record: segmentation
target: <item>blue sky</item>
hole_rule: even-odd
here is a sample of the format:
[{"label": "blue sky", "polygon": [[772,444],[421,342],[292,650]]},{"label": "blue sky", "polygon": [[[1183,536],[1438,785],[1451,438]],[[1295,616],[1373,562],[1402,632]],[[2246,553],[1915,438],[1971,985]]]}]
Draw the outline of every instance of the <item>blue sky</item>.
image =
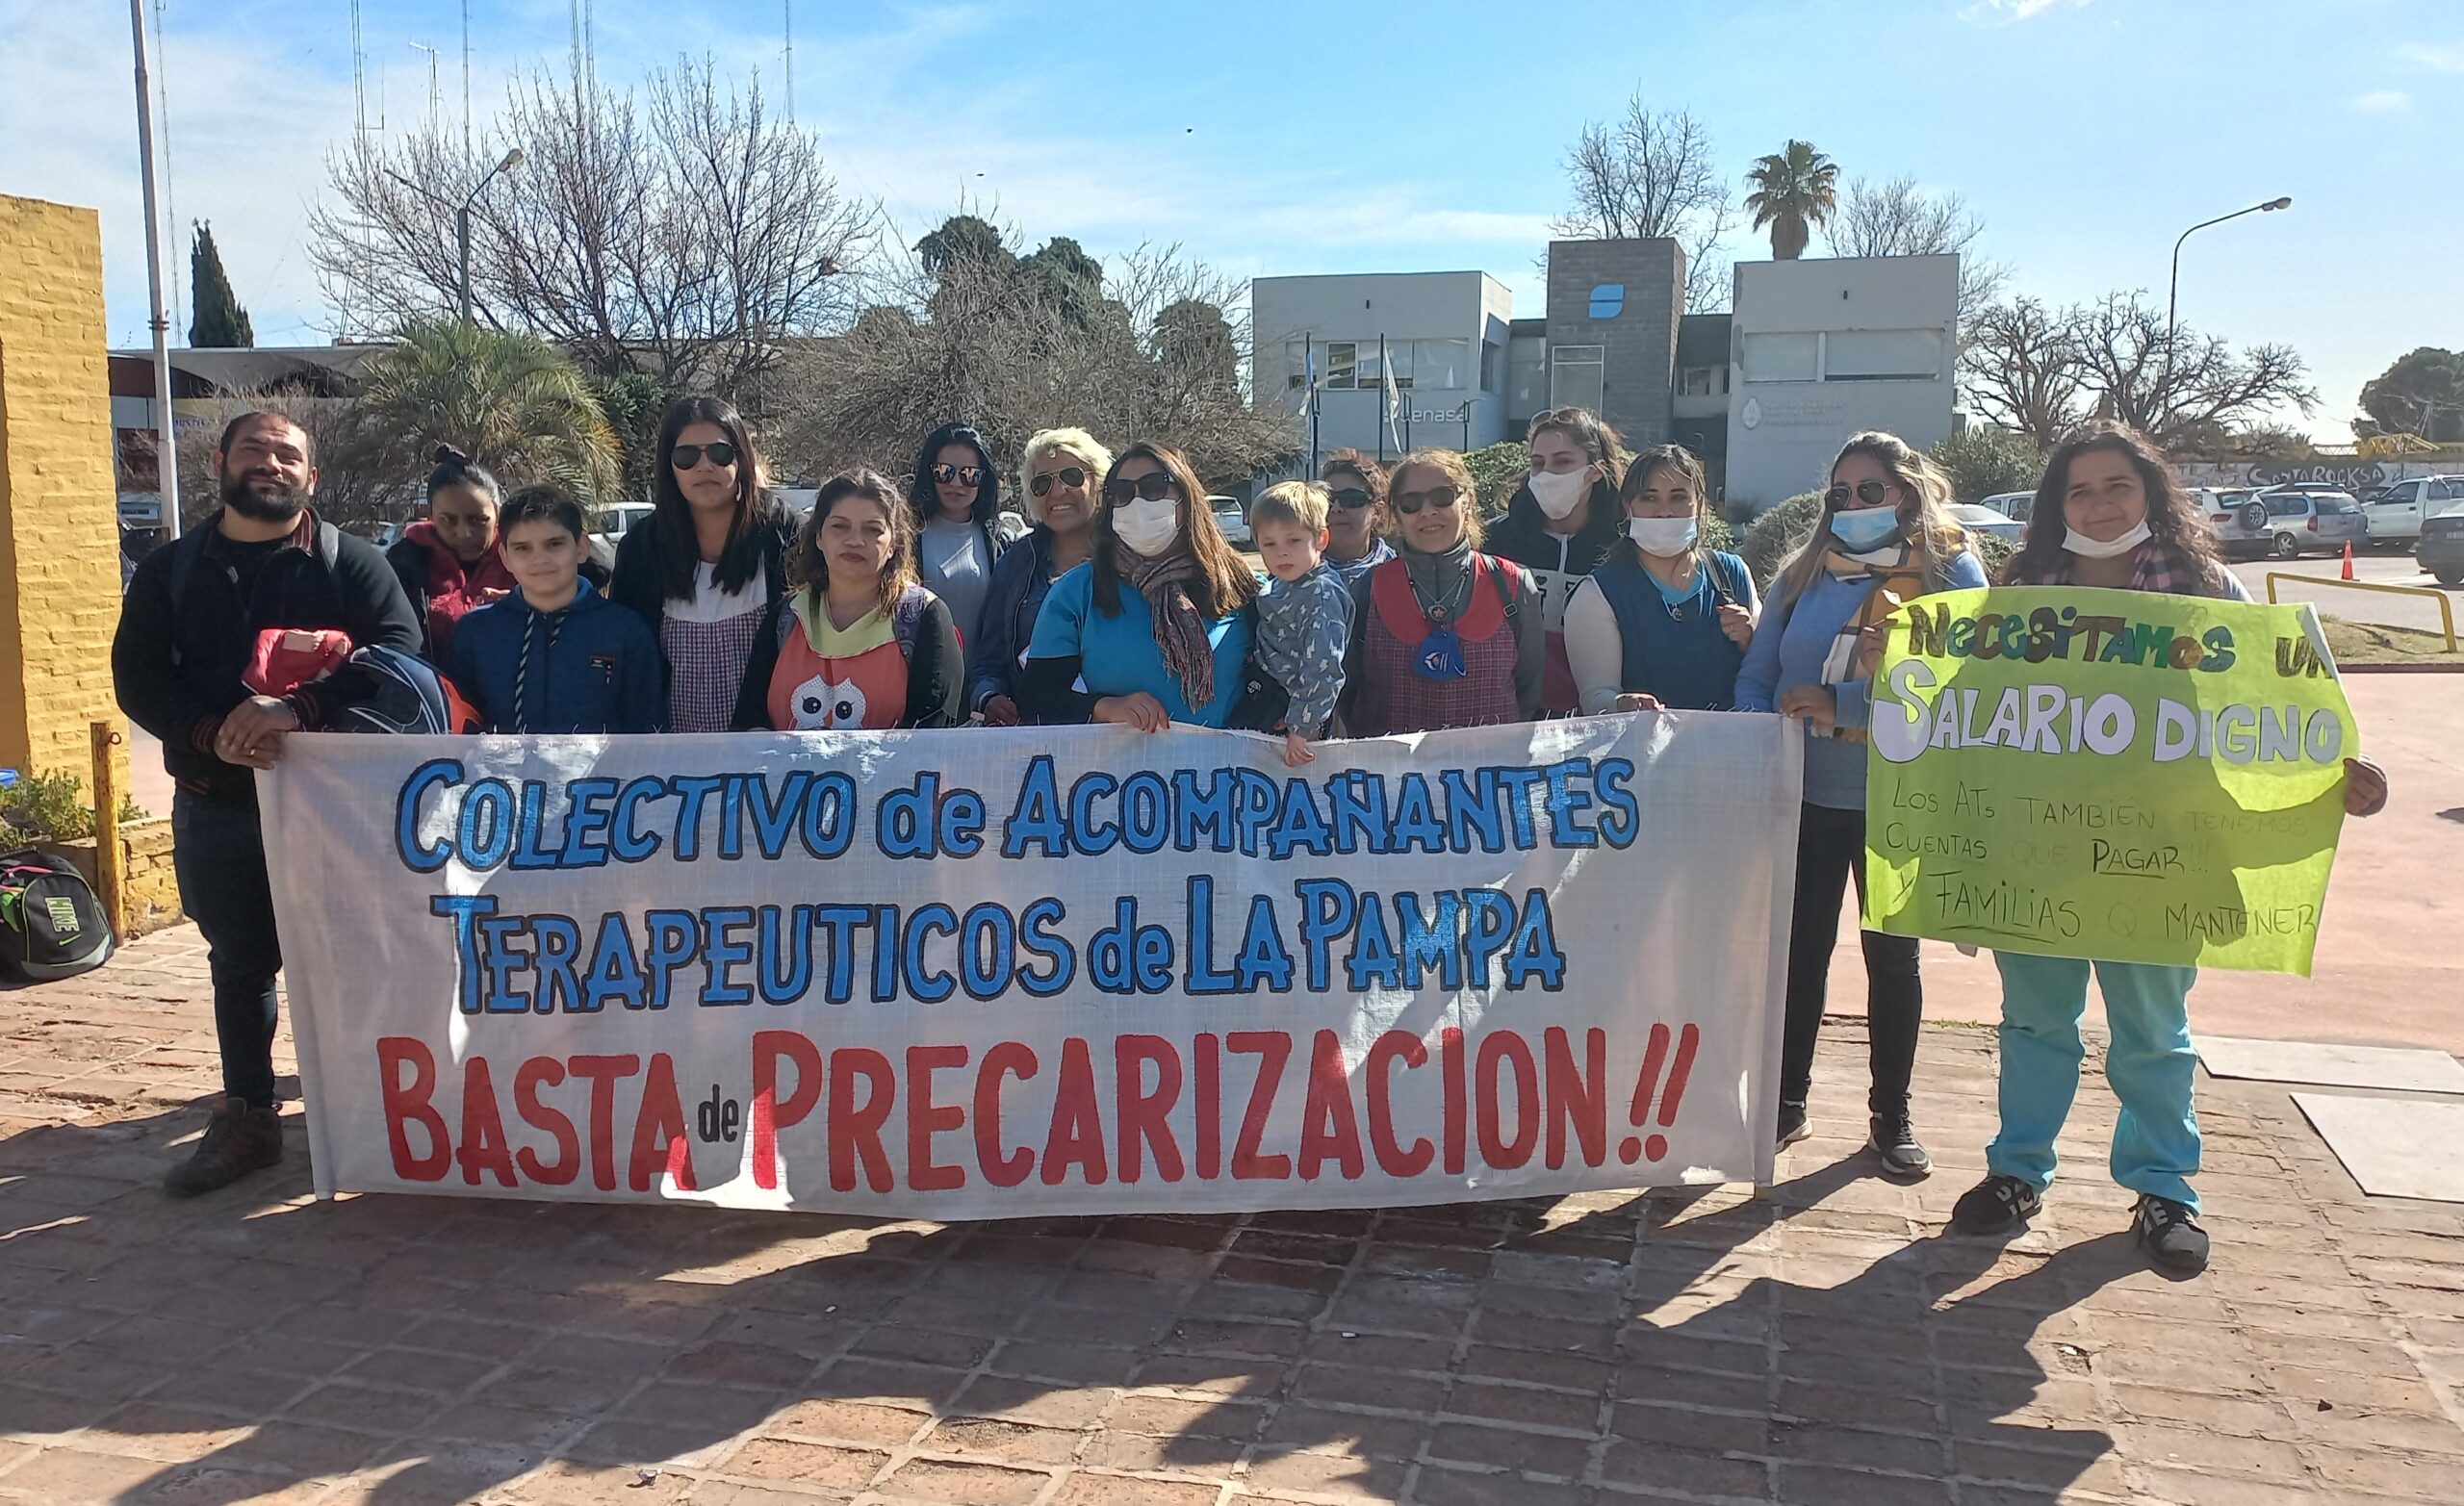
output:
[{"label": "blue sky", "polygon": [[[2242,344],[2280,341],[2303,352],[2323,401],[2307,427],[2341,442],[2361,383],[2416,345],[2464,346],[2464,266],[2451,195],[2464,123],[2464,7],[2448,0],[1558,0],[1544,6],[1424,1],[864,5],[797,0],[795,105],[849,191],[880,202],[909,241],[969,197],[1033,241],[1071,233],[1100,255],[1165,241],[1240,275],[1482,268],[1514,287],[1518,314],[1542,312],[1537,259],[1566,194],[1560,158],[1586,119],[1614,115],[1638,84],[1654,107],[1688,109],[1707,126],[1731,175],[1794,135],[1813,140],[1854,176],[1909,177],[1964,195],[1989,226],[1979,249],[2011,268],[2013,289],[2061,302],[2140,286],[2162,299],[2172,239],[2191,222],[2283,193],[2295,208],[2201,232],[2183,255],[2181,319]],[[331,148],[353,124],[348,5],[336,0],[164,0],[171,202],[180,222],[208,217],[263,344],[322,342],[334,323],[299,242]],[[125,10],[102,0],[0,0],[0,191],[90,205],[103,212],[111,339],[131,345],[144,339],[143,261]],[[687,51],[781,86],[780,0],[684,5],[596,0],[600,75],[625,81]],[[368,0],[363,27],[372,113],[398,127],[428,111],[426,44],[445,49],[443,115],[460,114],[457,0]],[[569,0],[475,4],[475,95],[482,122],[514,69],[565,64]],[[1767,255],[1758,237],[1738,235],[1733,255]]]}]

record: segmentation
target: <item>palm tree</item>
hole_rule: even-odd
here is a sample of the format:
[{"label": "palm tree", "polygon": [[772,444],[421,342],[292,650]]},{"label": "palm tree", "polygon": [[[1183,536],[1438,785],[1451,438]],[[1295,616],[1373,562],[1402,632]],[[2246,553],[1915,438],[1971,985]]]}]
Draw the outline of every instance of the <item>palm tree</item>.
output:
[{"label": "palm tree", "polygon": [[1837,165],[1806,140],[1789,140],[1782,153],[1760,157],[1745,176],[1755,191],[1744,200],[1756,229],[1769,224],[1775,260],[1800,259],[1810,241],[1811,227],[1828,223],[1836,206]]},{"label": "palm tree", "polygon": [[551,479],[575,493],[586,505],[614,492],[621,470],[622,447],[589,380],[566,354],[534,336],[490,330],[457,320],[421,320],[406,327],[398,343],[371,360],[357,406],[359,424],[400,471],[423,472],[434,446],[450,443],[496,472],[509,485]]}]

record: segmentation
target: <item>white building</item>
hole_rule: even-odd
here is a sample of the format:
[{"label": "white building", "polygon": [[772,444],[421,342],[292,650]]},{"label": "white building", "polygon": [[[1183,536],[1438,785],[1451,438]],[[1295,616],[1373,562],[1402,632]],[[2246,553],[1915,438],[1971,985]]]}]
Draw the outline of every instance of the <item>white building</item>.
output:
[{"label": "white building", "polygon": [[1313,365],[1318,396],[1317,449],[1321,454],[1348,447],[1389,458],[1415,445],[1473,448],[1506,438],[1502,369],[1512,313],[1510,290],[1481,271],[1268,277],[1251,282],[1252,376],[1259,396],[1280,395],[1293,411],[1306,415]]},{"label": "white building", "polygon": [[1736,264],[1733,271],[1732,364],[1728,397],[1726,496],[1731,504],[1763,508],[1823,485],[1837,448],[1853,432],[1870,429],[1889,430],[1917,449],[1928,449],[1953,433],[1959,257],[1832,258]]}]

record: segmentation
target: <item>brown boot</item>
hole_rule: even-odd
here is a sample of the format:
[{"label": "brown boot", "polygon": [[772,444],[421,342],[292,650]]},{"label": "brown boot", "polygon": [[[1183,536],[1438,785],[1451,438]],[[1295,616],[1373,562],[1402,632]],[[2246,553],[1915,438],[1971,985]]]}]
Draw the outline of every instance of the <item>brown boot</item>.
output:
[{"label": "brown boot", "polygon": [[219,1189],[245,1175],[277,1164],[284,1151],[278,1110],[271,1107],[255,1107],[237,1097],[228,1097],[216,1107],[206,1133],[190,1157],[172,1167],[165,1179],[166,1191],[178,1196],[191,1196]]}]

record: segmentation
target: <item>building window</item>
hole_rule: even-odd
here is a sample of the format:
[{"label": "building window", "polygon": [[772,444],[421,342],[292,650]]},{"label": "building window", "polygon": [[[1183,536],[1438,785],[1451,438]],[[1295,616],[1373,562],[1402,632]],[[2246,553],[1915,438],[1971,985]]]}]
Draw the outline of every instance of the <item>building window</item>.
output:
[{"label": "building window", "polygon": [[1714,369],[1709,367],[1684,368],[1681,377],[1679,396],[1693,397],[1709,396],[1715,395],[1715,379]]},{"label": "building window", "polygon": [[1936,379],[1939,374],[1941,356],[1941,332],[1934,329],[1832,332],[1826,336],[1823,368],[1826,381]]},{"label": "building window", "polygon": [[1323,386],[1330,390],[1348,390],[1355,386],[1357,345],[1354,342],[1328,343],[1325,348],[1325,362]]},{"label": "building window", "polygon": [[1604,346],[1594,345],[1555,346],[1552,349],[1551,403],[1553,407],[1577,406],[1597,413],[1602,409],[1604,394]]},{"label": "building window", "polygon": [[[1413,366],[1408,369],[1419,389],[1434,391],[1458,391],[1469,387],[1472,375],[1470,365],[1472,345],[1469,340],[1424,340],[1412,343]],[[1406,369],[1399,368],[1399,379]]]},{"label": "building window", "polygon": [[1479,390],[1483,393],[1496,393],[1498,386],[1503,353],[1502,345],[1483,342],[1480,348]]},{"label": "building window", "polygon": [[1741,337],[1740,360],[1742,379],[1748,383],[1817,381],[1820,373],[1820,336],[1816,334],[1772,333],[1748,333]]},{"label": "building window", "polygon": [[1626,294],[1625,284],[1620,283],[1604,283],[1593,287],[1588,297],[1588,319],[1602,321],[1615,319],[1622,314]]}]

